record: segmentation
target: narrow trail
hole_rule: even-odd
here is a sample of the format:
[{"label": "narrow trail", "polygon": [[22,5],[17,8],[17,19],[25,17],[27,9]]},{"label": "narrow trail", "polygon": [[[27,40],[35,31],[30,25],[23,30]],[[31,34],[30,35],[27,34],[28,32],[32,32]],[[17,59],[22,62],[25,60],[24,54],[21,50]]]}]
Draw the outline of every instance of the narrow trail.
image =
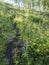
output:
[{"label": "narrow trail", "polygon": [[9,64],[10,65],[15,65],[13,61],[13,53],[12,52],[15,46],[13,43],[14,42],[11,42],[7,44],[6,47],[5,55],[8,60]]},{"label": "narrow trail", "polygon": [[[24,42],[21,40],[22,41],[21,44],[17,44],[17,43],[20,39],[19,38],[20,34],[19,36],[19,29],[17,29],[16,28],[16,23],[14,26],[14,30],[15,28],[16,30],[17,35],[16,33],[16,38],[15,38],[10,42],[6,45],[5,54],[6,59],[8,59],[9,64],[7,65],[15,65],[13,58],[14,52],[13,53],[14,49],[18,48],[17,49],[21,52],[18,53],[21,54],[22,51],[24,46]],[[20,56],[21,55],[19,55],[19,56]]]},{"label": "narrow trail", "polygon": [[16,23],[14,23],[13,27],[16,31],[16,38],[15,38],[10,42],[6,45],[5,53],[5,57],[8,59],[9,65],[15,65],[13,59],[14,52],[13,54],[13,52],[16,47],[17,46],[13,43],[17,43],[17,42],[19,39],[19,30],[20,29],[16,28]]}]

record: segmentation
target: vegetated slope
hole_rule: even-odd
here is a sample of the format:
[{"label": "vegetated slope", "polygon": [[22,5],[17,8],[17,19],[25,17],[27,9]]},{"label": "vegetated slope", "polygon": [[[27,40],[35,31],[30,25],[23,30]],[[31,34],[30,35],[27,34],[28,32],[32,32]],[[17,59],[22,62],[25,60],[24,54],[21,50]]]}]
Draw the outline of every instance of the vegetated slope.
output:
[{"label": "vegetated slope", "polygon": [[[40,64],[38,65],[49,65],[49,15],[48,17],[45,13],[45,15],[41,14],[38,14],[38,12],[33,11],[35,12],[31,11],[31,15],[29,12],[28,14],[28,10],[24,10],[16,9],[12,7],[13,6],[8,7],[6,6],[10,6],[6,4],[4,5],[2,3],[0,10],[0,53],[1,51],[0,56],[0,64],[2,65],[6,65],[6,61],[4,61],[3,57],[4,59],[5,46],[7,42],[8,45],[8,41],[9,43],[11,39],[12,40],[15,36],[16,38],[15,34],[16,36],[16,32],[13,28],[13,23],[16,22],[17,26],[15,26],[19,28],[19,33],[22,35],[20,37],[26,40],[27,40],[28,44],[27,44],[21,57],[22,58],[17,59],[16,56],[17,58],[16,54],[16,50],[15,53],[13,57],[15,58],[13,58],[15,63],[15,65],[17,64],[18,65],[34,65],[32,64],[36,65]],[[11,7],[13,8],[9,8]],[[3,8],[2,6],[3,5]]]}]

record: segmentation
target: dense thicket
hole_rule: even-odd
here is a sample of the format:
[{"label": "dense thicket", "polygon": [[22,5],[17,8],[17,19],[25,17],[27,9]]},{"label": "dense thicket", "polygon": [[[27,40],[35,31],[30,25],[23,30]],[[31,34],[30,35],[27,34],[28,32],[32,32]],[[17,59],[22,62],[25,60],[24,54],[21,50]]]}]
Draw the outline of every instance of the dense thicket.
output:
[{"label": "dense thicket", "polygon": [[15,38],[16,32],[16,31],[13,27],[13,23],[15,22],[16,23],[16,27],[19,28],[19,32],[21,36],[20,37],[27,41],[26,46],[24,48],[23,53],[21,57],[22,58],[17,59],[16,56],[17,58],[16,54],[17,50],[15,53],[13,57],[15,64],[16,65],[49,65],[49,16],[46,14],[42,12],[38,12],[34,10],[32,10],[29,12],[28,13],[28,9],[23,10],[14,8],[13,7],[6,4],[0,4],[0,65],[7,65],[8,61],[7,63],[4,58],[5,54],[4,55],[5,49],[6,46],[4,45],[8,44],[8,42],[14,38]]}]

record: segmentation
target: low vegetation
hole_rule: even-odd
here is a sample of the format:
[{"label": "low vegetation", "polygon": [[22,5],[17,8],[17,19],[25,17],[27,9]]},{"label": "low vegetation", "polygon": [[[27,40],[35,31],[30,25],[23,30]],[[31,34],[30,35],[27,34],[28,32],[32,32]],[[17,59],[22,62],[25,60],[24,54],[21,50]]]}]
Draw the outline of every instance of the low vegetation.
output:
[{"label": "low vegetation", "polygon": [[[15,64],[16,65],[49,65],[49,16],[45,15],[44,17],[44,14],[38,14],[38,12],[36,11],[31,10],[31,11],[29,14],[27,9],[25,10],[24,10],[13,8],[12,7],[10,4],[9,8],[7,4],[0,4],[0,65],[7,65],[8,64],[8,60],[7,62],[5,58],[5,54],[6,44],[7,44],[14,38],[16,37],[16,33],[17,34],[15,29],[14,28],[14,23],[16,23],[16,28],[18,28],[19,29],[20,39],[22,39],[26,41],[26,43],[25,41],[26,45],[24,47],[21,57],[18,57],[17,59],[17,55],[16,52],[17,52],[16,50],[13,56],[13,61]],[[19,41],[20,43],[20,40]]]}]

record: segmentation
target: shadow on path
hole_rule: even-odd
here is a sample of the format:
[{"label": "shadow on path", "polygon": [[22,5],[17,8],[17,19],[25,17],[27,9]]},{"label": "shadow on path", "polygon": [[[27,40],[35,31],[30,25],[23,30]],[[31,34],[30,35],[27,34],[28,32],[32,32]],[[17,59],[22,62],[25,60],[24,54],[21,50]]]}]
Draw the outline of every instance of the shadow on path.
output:
[{"label": "shadow on path", "polygon": [[11,42],[6,45],[5,56],[8,60],[9,64],[10,65],[15,65],[13,61],[13,51],[16,46],[13,42]]}]

